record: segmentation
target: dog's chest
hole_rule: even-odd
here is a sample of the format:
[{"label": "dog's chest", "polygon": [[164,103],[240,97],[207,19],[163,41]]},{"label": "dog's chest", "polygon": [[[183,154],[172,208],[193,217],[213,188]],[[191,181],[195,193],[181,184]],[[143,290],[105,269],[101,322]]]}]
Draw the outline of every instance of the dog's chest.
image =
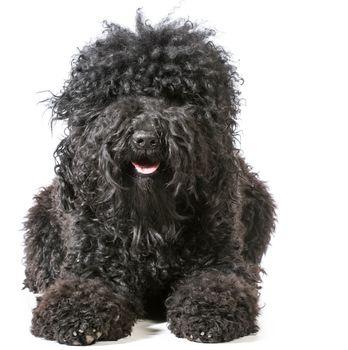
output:
[{"label": "dog's chest", "polygon": [[155,251],[148,253],[143,252],[142,256],[138,263],[143,276],[159,282],[160,283],[166,283],[179,277],[189,268],[192,264],[188,257],[183,254],[183,251],[178,250],[174,245],[170,247],[163,247],[159,248]]},{"label": "dog's chest", "polygon": [[193,230],[189,230],[186,225],[181,227],[164,227],[160,230],[156,230],[143,227],[133,228],[129,237],[129,245],[137,267],[144,280],[150,279],[162,283],[170,282],[181,277],[194,268],[203,264],[209,255],[203,244],[204,240],[198,240],[196,235],[192,234]]}]

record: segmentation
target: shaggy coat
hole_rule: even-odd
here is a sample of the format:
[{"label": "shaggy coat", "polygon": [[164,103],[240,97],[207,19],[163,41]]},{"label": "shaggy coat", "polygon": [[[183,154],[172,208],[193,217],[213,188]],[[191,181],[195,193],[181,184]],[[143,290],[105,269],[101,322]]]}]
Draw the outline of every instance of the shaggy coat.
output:
[{"label": "shaggy coat", "polygon": [[105,25],[104,36],[82,49],[74,59],[70,76],[59,94],[50,99],[54,119],[67,121],[67,133],[56,149],[56,178],[35,197],[35,204],[29,211],[25,226],[25,286],[40,296],[33,312],[32,333],[37,336],[71,345],[87,345],[99,340],[115,340],[129,335],[138,318],[165,318],[171,331],[177,336],[200,342],[225,342],[257,331],[260,261],[267,248],[274,225],[274,203],[265,185],[243,160],[236,145],[237,115],[239,111],[239,77],[226,52],[209,41],[214,32],[186,21],[165,20],[156,26],[149,26],[138,13],[136,33],[112,23]]}]

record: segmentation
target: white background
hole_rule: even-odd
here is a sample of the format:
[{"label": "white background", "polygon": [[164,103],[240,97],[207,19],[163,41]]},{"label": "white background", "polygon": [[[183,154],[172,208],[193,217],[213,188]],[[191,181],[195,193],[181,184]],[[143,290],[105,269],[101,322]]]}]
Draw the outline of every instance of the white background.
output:
[{"label": "white background", "polygon": [[[246,337],[230,344],[203,345],[177,339],[166,330],[165,324],[139,323],[132,336],[118,342],[100,343],[94,347],[129,349],[137,346],[198,348],[203,347],[232,347],[236,349],[281,349],[329,347],[335,349],[347,348],[347,244],[347,182],[348,54],[347,50],[348,14],[344,1],[194,1],[186,0],[176,14],[218,29],[216,41],[233,53],[245,82],[242,90],[245,101],[240,118],[241,146],[247,159],[268,183],[278,203],[278,227],[263,264],[269,274],[263,279],[262,302],[265,306],[259,319],[261,330],[258,335]],[[59,91],[68,74],[71,56],[87,42],[101,33],[104,18],[134,28],[135,9],[142,6],[147,17],[155,23],[171,11],[178,1],[61,1],[2,1],[0,7],[0,86],[1,90],[0,181],[1,220],[0,233],[0,294],[0,349],[57,349],[65,346],[35,338],[29,332],[31,311],[36,299],[29,293],[20,289],[23,278],[21,225],[34,193],[42,186],[49,184],[53,176],[53,151],[62,134],[60,125],[52,135],[49,128],[49,112],[44,115],[45,107],[37,103],[48,95],[36,93],[42,90]]]}]

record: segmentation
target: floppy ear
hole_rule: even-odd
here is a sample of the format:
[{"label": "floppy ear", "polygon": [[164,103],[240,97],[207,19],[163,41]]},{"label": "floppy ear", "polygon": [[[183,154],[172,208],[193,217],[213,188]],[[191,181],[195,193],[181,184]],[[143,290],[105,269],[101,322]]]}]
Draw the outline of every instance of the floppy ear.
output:
[{"label": "floppy ear", "polygon": [[71,167],[72,161],[72,153],[70,147],[70,140],[69,136],[60,142],[55,151],[54,156],[56,163],[54,170],[58,178],[60,190],[60,196],[62,204],[65,210],[70,210],[74,208],[75,193],[72,179],[73,179]]}]

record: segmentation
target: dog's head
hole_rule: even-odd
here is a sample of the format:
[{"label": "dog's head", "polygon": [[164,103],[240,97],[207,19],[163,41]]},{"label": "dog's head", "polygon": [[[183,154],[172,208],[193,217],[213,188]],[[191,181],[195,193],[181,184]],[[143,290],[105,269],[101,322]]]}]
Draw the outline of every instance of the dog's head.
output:
[{"label": "dog's head", "polygon": [[223,186],[222,177],[230,174],[236,124],[236,115],[239,110],[237,83],[239,79],[234,67],[230,64],[228,55],[223,49],[215,47],[209,39],[214,33],[210,30],[202,29],[188,21],[171,22],[166,20],[155,27],[146,25],[138,13],[136,34],[112,23],[107,25],[105,37],[82,49],[73,62],[71,75],[62,92],[51,100],[55,120],[67,119],[68,136],[61,142],[56,151],[57,166],[56,171],[61,183],[63,203],[68,208],[74,206],[74,201],[78,198],[93,207],[104,204],[111,200],[115,203],[130,192],[134,207],[140,201],[150,201],[152,205],[161,206],[161,199],[167,202],[179,198],[191,199],[211,195],[218,185]]}]

